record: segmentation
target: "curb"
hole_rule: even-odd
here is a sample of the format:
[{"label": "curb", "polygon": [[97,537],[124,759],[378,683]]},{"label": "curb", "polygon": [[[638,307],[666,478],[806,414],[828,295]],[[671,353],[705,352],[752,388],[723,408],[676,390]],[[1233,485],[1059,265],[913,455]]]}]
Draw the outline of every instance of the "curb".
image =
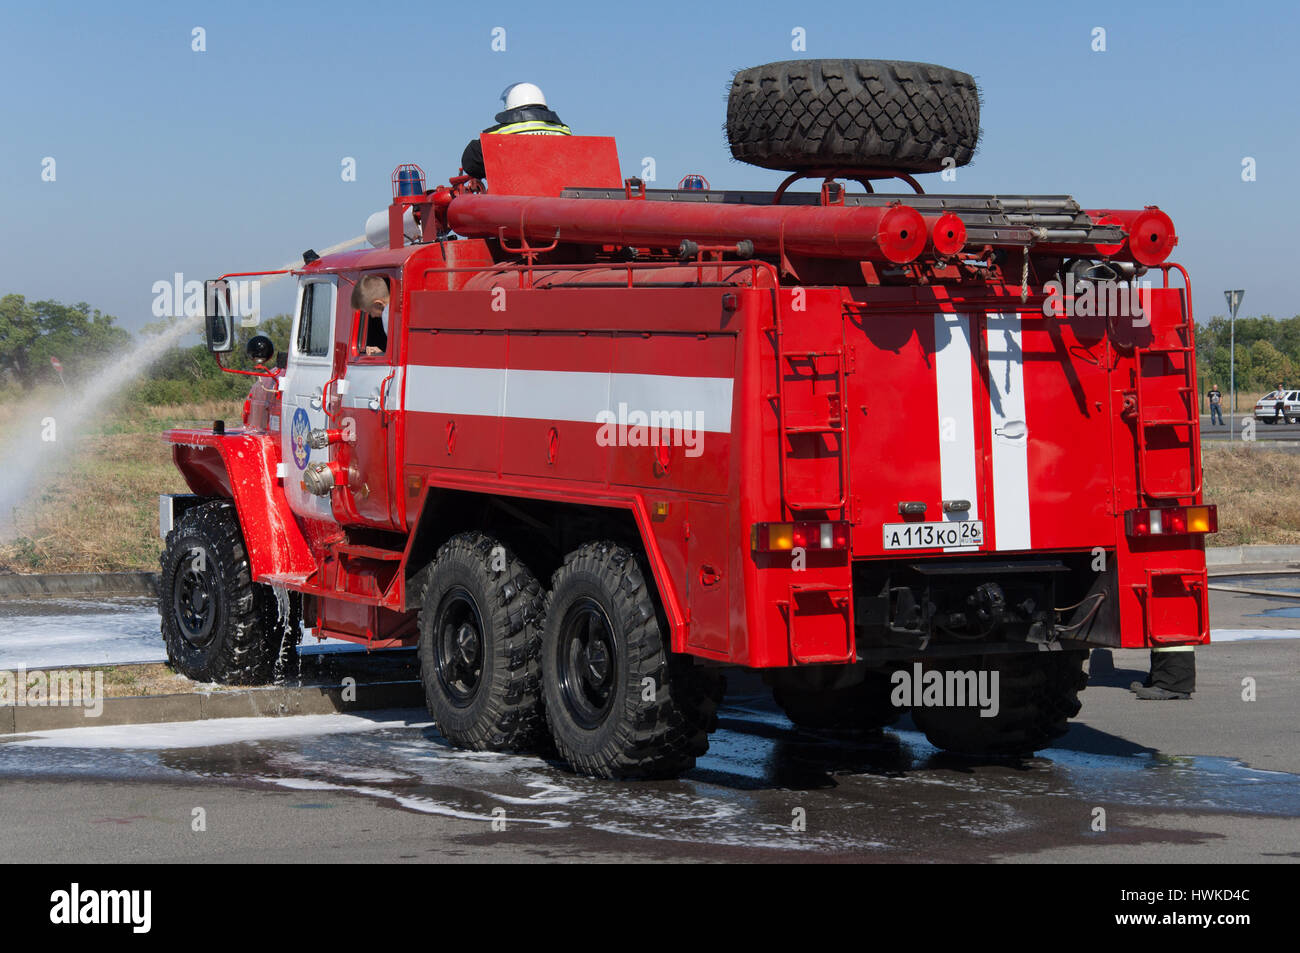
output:
[{"label": "curb", "polygon": [[156,595],[158,574],[151,572],[116,572],[112,573],[29,574],[0,574],[0,599],[45,596],[121,595]]},{"label": "curb", "polygon": [[1252,545],[1230,547],[1207,547],[1205,551],[1207,566],[1234,565],[1243,564],[1300,562],[1300,546]]},{"label": "curb", "polygon": [[380,709],[424,707],[425,700],[420,681],[359,683],[348,691],[355,692],[355,700],[344,700],[344,686],[309,686],[294,688],[260,688],[241,691],[113,698],[103,699],[103,712],[97,717],[88,717],[82,707],[0,707],[0,736],[69,728],[163,723],[246,717],[274,717],[300,715],[345,713]]}]

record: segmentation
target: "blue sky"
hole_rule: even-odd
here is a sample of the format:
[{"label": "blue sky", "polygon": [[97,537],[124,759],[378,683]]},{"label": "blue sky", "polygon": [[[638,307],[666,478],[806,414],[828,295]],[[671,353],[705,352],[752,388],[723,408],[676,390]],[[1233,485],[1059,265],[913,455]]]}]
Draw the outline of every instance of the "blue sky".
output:
[{"label": "blue sky", "polygon": [[[702,4],[339,2],[312,3],[6,4],[0,27],[0,292],[88,302],[135,328],[152,319],[153,282],[278,266],[309,247],[321,248],[361,233],[366,215],[387,204],[391,171],[398,162],[420,162],[435,184],[455,173],[465,142],[493,119],[501,89],[512,80],[536,81],[574,132],[616,136],[625,174],[638,173],[644,156],[654,156],[661,188],[688,172],[703,172],[716,187],[771,188],[782,176],[731,161],[721,131],[732,70],[782,59],[841,56],[929,61],[971,72],[984,92],[982,149],[954,184],[923,176],[929,192],[1072,193],[1086,208],[1159,205],[1172,215],[1182,241],[1174,256],[1191,270],[1199,320],[1224,311],[1223,288],[1246,288],[1242,314],[1300,314],[1294,291],[1300,108],[1296,56],[1300,19],[1296,4],[1112,3],[732,3]],[[807,52],[791,51],[791,30],[806,30]],[[340,178],[343,157],[356,158],[356,182]],[[206,30],[206,52],[191,51],[192,28]],[[1256,159],[1257,181],[1242,182],[1241,162]],[[1106,29],[1106,52],[1091,50],[1093,28]],[[506,51],[491,50],[493,27],[505,28]],[[46,156],[57,160],[55,182],[40,178]]]}]

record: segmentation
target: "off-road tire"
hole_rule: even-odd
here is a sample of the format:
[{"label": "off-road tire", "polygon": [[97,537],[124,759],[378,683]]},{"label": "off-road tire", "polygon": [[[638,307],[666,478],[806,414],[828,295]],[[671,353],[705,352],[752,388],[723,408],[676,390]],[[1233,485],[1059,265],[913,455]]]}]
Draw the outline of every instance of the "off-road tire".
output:
[{"label": "off-road tire", "polygon": [[777,62],[738,71],[733,80],[727,106],[726,134],[733,158],[761,167],[791,171],[842,168],[877,168],[909,172],[933,172],[945,168],[966,165],[975,153],[979,136],[980,98],[974,79],[965,73],[930,64],[880,60],[824,59]]},{"label": "off-road tire", "polygon": [[[715,728],[724,686],[722,676],[669,651],[665,624],[635,553],[610,541],[587,543],[568,555],[554,575],[546,605],[542,651],[543,680],[546,717],[559,755],[578,773],[592,777],[634,779],[674,777],[694,766],[695,760],[707,751],[709,733]],[[601,691],[578,678],[580,666],[570,661],[580,655],[584,664],[594,657],[580,648],[573,657],[569,654],[582,637],[585,633],[587,645],[603,646],[594,659],[605,658],[604,710],[591,699]]]},{"label": "off-road tire", "polygon": [[235,508],[229,501],[213,501],[186,510],[169,533],[160,559],[159,604],[162,634],[171,667],[195,681],[237,685],[255,685],[270,682],[281,647],[280,605],[272,588],[253,582],[250,564]]},{"label": "off-road tire", "polygon": [[[541,712],[540,631],[535,623],[545,604],[541,586],[526,565],[499,541],[475,531],[453,537],[439,549],[427,579],[420,607],[418,653],[427,708],[440,733],[455,746],[473,750],[507,751],[528,750],[545,738],[545,723]],[[466,656],[457,637],[465,634],[464,624],[470,627],[466,642],[476,647]]]},{"label": "off-road tire", "polygon": [[1088,652],[1062,651],[951,659],[935,669],[999,671],[999,714],[983,719],[978,707],[913,707],[912,719],[933,745],[953,753],[977,756],[1026,757],[1044,748],[1068,731],[1068,721],[1081,710],[1079,695],[1088,682],[1083,667]]},{"label": "off-road tire", "polygon": [[894,724],[906,709],[894,706],[891,700],[891,687],[888,676],[882,673],[870,672],[862,683],[837,688],[805,689],[778,682],[773,689],[773,698],[790,721],[800,728],[815,730],[853,731],[871,731]]}]

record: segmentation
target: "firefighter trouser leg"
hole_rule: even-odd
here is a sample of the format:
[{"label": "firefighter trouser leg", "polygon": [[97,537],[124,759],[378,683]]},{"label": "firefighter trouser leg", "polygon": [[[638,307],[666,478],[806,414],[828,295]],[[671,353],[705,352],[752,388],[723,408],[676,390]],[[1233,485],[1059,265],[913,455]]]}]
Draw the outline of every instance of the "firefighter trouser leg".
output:
[{"label": "firefighter trouser leg", "polygon": [[1175,646],[1152,649],[1150,684],[1154,687],[1162,688],[1167,691],[1190,694],[1195,691],[1195,663],[1194,646]]}]

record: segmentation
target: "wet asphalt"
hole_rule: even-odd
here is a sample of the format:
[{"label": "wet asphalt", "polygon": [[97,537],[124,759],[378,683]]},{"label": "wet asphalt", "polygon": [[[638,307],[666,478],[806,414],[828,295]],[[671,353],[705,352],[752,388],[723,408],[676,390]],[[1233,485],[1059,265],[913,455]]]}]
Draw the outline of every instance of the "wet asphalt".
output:
[{"label": "wet asphalt", "polygon": [[[974,761],[950,756],[931,747],[907,717],[882,733],[854,736],[796,730],[750,676],[734,677],[708,754],[679,780],[631,783],[582,779],[546,757],[463,752],[449,746],[419,711],[82,729],[0,739],[0,855],[7,860],[68,861],[411,862],[629,860],[879,862],[1009,861],[1156,862],[1294,862],[1300,858],[1300,640],[1287,638],[1221,642],[1198,651],[1198,691],[1190,702],[1141,702],[1126,687],[1146,672],[1146,652],[1126,650],[1095,658],[1082,713],[1058,745],[1025,762]],[[1286,635],[1295,619],[1265,614],[1300,602],[1214,592],[1211,624]],[[1300,589],[1296,576],[1232,578],[1224,582]]]}]

